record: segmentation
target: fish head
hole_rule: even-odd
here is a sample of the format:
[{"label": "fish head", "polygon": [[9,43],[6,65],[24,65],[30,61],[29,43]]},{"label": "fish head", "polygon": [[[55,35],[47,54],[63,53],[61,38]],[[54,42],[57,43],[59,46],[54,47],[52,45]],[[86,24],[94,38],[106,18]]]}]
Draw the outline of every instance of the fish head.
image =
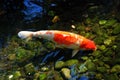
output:
[{"label": "fish head", "polygon": [[85,42],[81,45],[81,49],[82,48],[86,50],[91,50],[95,51],[97,48],[95,43],[93,42],[95,41],[88,40],[84,41]]},{"label": "fish head", "polygon": [[18,37],[20,37],[22,39],[26,39],[32,37],[33,33],[34,32],[28,31],[21,31],[18,33]]}]

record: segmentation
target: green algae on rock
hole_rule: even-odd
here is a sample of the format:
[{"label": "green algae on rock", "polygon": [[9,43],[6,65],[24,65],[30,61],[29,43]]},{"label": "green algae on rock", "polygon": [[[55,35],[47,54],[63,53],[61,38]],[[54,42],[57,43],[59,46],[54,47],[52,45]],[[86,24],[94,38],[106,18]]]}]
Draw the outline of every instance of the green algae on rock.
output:
[{"label": "green algae on rock", "polygon": [[28,63],[30,64],[25,65],[24,69],[25,69],[26,74],[30,75],[35,73],[35,65],[34,67],[33,63]]},{"label": "green algae on rock", "polygon": [[51,70],[46,73],[47,75],[46,79],[44,80],[48,79],[49,80],[54,80],[52,79],[57,80],[63,80],[63,79],[59,71],[56,71],[52,69],[53,70]]},{"label": "green algae on rock", "polygon": [[88,70],[86,66],[85,67],[85,63],[81,64],[80,64],[78,68],[79,68],[78,72],[81,73],[83,73],[87,71]]},{"label": "green algae on rock", "polygon": [[54,50],[55,48],[55,44],[51,42],[47,42],[44,44],[47,49],[50,50]]},{"label": "green algae on rock", "polygon": [[68,60],[64,63],[66,64],[64,65],[69,67],[75,64],[78,64],[80,62],[76,59],[71,59],[69,60]]},{"label": "green algae on rock", "polygon": [[19,79],[22,75],[20,71],[15,71],[14,75],[13,73],[13,78],[14,80]]},{"label": "green algae on rock", "polygon": [[20,47],[19,47],[15,49],[16,57],[16,62],[21,62],[19,63],[24,62],[30,59],[34,56],[35,56],[35,53],[28,50],[26,50]]},{"label": "green algae on rock", "polygon": [[8,54],[7,58],[8,56],[8,60],[15,60],[16,58],[16,54]]},{"label": "green algae on rock", "polygon": [[113,30],[113,34],[119,34],[120,32],[120,22],[119,24],[115,26]]},{"label": "green algae on rock", "polygon": [[62,68],[61,71],[64,76],[66,79],[70,79],[71,77],[70,73],[70,69],[66,68]]},{"label": "green algae on rock", "polygon": [[100,73],[97,73],[95,76],[96,79],[101,80],[102,80],[104,76]]},{"label": "green algae on rock", "polygon": [[40,74],[38,79],[41,80],[46,80],[47,78],[47,74],[46,73],[42,73]]},{"label": "green algae on rock", "polygon": [[57,80],[64,80],[60,73],[61,72],[54,71],[54,79]]},{"label": "green algae on rock", "polygon": [[110,39],[106,39],[104,42],[105,45],[110,45],[112,42],[112,40]]},{"label": "green algae on rock", "polygon": [[65,66],[65,62],[61,61],[57,61],[55,64],[55,69],[59,69]]},{"label": "green algae on rock", "polygon": [[97,71],[102,73],[106,73],[107,71],[106,67],[97,67]]},{"label": "green algae on rock", "polygon": [[97,68],[95,63],[88,59],[85,63],[85,65],[89,71],[96,71]]},{"label": "green algae on rock", "polygon": [[107,80],[119,80],[120,79],[117,74],[107,74],[110,76],[104,76],[104,79]]},{"label": "green algae on rock", "polygon": [[100,47],[99,45],[99,49],[103,51],[104,49],[105,51],[106,47],[105,45],[101,45]]},{"label": "green algae on rock", "polygon": [[107,21],[105,25],[106,28],[110,26],[113,26],[117,21],[114,19],[111,19],[107,20]]},{"label": "green algae on rock", "polygon": [[119,73],[120,69],[120,65],[117,64],[113,66],[111,70],[112,73]]},{"label": "green algae on rock", "polygon": [[44,66],[39,69],[44,72],[49,70],[50,69],[46,66]]},{"label": "green algae on rock", "polygon": [[102,25],[106,24],[107,20],[101,20],[100,19],[99,24]]},{"label": "green algae on rock", "polygon": [[102,55],[102,53],[98,50],[96,51],[94,51],[91,55],[97,58],[101,57]]}]

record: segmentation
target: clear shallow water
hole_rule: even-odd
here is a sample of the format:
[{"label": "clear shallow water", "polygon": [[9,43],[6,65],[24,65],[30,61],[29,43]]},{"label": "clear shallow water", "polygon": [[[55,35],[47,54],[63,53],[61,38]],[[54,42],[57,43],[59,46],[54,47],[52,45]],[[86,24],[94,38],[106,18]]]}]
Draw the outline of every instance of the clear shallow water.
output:
[{"label": "clear shallow water", "polygon": [[[0,53],[0,75],[1,79],[6,80],[10,77],[13,76],[12,78],[17,79],[19,78],[24,80],[29,79],[33,80],[32,79],[36,78],[34,75],[38,73],[37,79],[41,79],[45,77],[45,74],[51,78],[57,80],[61,78],[61,76],[63,80],[66,79],[65,72],[62,73],[61,69],[67,68],[66,72],[67,70],[71,72],[71,78],[66,80],[76,79],[79,80],[96,80],[94,79],[103,80],[118,80],[119,78],[120,65],[118,64],[120,63],[119,56],[119,35],[120,31],[119,25],[120,25],[118,12],[114,11],[114,7],[119,6],[119,2],[117,3],[112,4],[111,0],[109,0],[111,2],[110,3],[106,3],[108,0],[104,0],[99,3],[97,1],[88,3],[84,2],[80,4],[85,6],[83,7],[76,5],[71,0],[67,2],[71,3],[72,2],[72,4],[63,3],[65,4],[63,5],[60,3],[61,4],[57,4],[53,2],[46,2],[46,6],[41,6],[41,3],[45,3],[43,1],[35,0],[37,1],[25,0],[23,1],[24,8],[15,7],[18,5],[15,5],[14,9],[12,6],[8,5],[7,4],[5,10],[2,9],[4,13],[0,14],[0,36],[0,48],[2,48],[1,52]],[[51,48],[47,47],[49,45],[44,45],[45,41],[42,39],[34,39],[29,43],[25,42],[25,41],[20,39],[17,37],[17,33],[22,30],[31,30],[35,31],[38,30],[42,30],[47,29],[54,29],[65,30],[80,34],[95,41],[97,45],[98,49],[94,52],[85,51],[81,52],[80,50],[79,54],[72,58],[71,59],[71,54],[72,50],[65,49],[55,50]],[[52,19],[57,15],[61,19],[55,23],[52,23]],[[56,68],[55,63],[61,61],[62,65],[59,65],[60,68]],[[62,8],[61,6],[56,9],[55,8],[55,6],[62,5]],[[75,25],[75,28],[72,28],[71,25]],[[53,10],[48,6],[52,6]],[[70,8],[66,7],[67,4]],[[8,1],[9,4],[11,4],[12,3]],[[56,5],[50,5],[54,3]],[[17,53],[21,54],[20,55],[15,54]],[[53,9],[54,10],[56,10],[55,14]],[[44,65],[40,64],[44,63]],[[37,67],[37,69],[33,69]],[[40,76],[38,75],[42,75],[42,77]],[[47,74],[50,73],[51,75]],[[43,50],[41,49],[44,48]]]}]

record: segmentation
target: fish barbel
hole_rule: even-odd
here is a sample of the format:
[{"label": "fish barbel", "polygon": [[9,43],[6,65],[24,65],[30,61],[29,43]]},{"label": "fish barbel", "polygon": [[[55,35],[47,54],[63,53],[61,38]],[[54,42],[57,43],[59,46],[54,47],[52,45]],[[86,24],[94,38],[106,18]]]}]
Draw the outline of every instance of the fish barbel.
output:
[{"label": "fish barbel", "polygon": [[54,42],[56,47],[62,48],[66,48],[73,49],[72,56],[76,55],[77,53],[80,49],[89,50],[93,50],[93,51],[97,49],[96,45],[95,45],[94,41],[93,41],[82,36],[77,34],[65,31],[53,30],[42,30],[38,31],[34,31],[36,32],[28,31],[20,31],[18,34],[18,36],[22,39],[26,39],[28,40],[32,38],[32,37],[36,37],[46,39],[51,41]]}]

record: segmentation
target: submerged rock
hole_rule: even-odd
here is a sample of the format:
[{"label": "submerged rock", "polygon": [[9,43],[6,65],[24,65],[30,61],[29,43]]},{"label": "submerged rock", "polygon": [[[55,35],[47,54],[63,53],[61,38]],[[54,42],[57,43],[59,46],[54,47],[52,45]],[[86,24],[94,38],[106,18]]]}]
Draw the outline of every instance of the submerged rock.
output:
[{"label": "submerged rock", "polygon": [[100,19],[99,24],[102,25],[106,24],[107,20],[101,20]]},{"label": "submerged rock", "polygon": [[102,56],[101,52],[99,51],[95,51],[91,54],[95,57],[98,58]]},{"label": "submerged rock", "polygon": [[105,45],[102,45],[98,47],[99,49],[103,51],[104,49],[105,51],[106,47]]},{"label": "submerged rock", "polygon": [[54,50],[55,48],[55,44],[54,44],[51,42],[47,42],[44,44],[46,48],[50,50]]},{"label": "submerged rock", "polygon": [[25,65],[24,69],[25,69],[26,74],[30,74],[28,75],[35,73],[35,68],[33,64],[32,63],[28,63],[30,64]]},{"label": "submerged rock", "polygon": [[46,80],[47,76],[47,74],[45,73],[40,73],[38,80]]},{"label": "submerged rock", "polygon": [[109,21],[108,19],[105,25],[106,28],[110,26],[113,26],[117,21],[114,19],[110,19]]},{"label": "submerged rock", "polygon": [[112,41],[109,37],[109,39],[104,40],[104,44],[106,45],[110,45],[112,42]]},{"label": "submerged rock", "polygon": [[65,62],[61,61],[57,61],[55,64],[55,69],[59,69],[65,66]]},{"label": "submerged rock", "polygon": [[15,60],[16,58],[16,54],[8,54],[8,59],[11,60]]},{"label": "submerged rock", "polygon": [[66,68],[62,68],[61,71],[64,76],[66,79],[70,79],[71,77],[70,73],[70,69]]},{"label": "submerged rock", "polygon": [[101,73],[97,73],[95,76],[96,79],[101,80],[103,79],[103,75]]},{"label": "submerged rock", "polygon": [[44,66],[39,69],[44,72],[49,70],[50,69],[46,66]]},{"label": "submerged rock", "polygon": [[96,68],[95,62],[94,64],[91,60],[87,60],[85,63],[87,64],[85,65],[89,71],[96,71],[97,67]]},{"label": "submerged rock", "polygon": [[100,73],[105,73],[107,71],[106,67],[97,67],[97,71],[102,72]]},{"label": "submerged rock", "polygon": [[60,73],[56,71],[54,71],[54,79],[57,80],[64,80]]},{"label": "submerged rock", "polygon": [[19,79],[21,75],[22,75],[20,71],[15,71],[14,75],[13,73],[13,78],[15,79]]},{"label": "submerged rock", "polygon": [[113,73],[120,72],[120,65],[116,65],[112,67],[111,72]]},{"label": "submerged rock", "polygon": [[64,65],[69,67],[75,64],[78,64],[80,62],[76,59],[71,59],[69,60],[68,60],[64,63],[66,64]]},{"label": "submerged rock", "polygon": [[119,24],[115,26],[114,25],[113,34],[119,34],[120,32],[120,24]]},{"label": "submerged rock", "polygon": [[105,76],[104,79],[107,80],[119,80],[120,78],[116,75],[118,74],[109,74],[109,76]]},{"label": "submerged rock", "polygon": [[79,67],[79,68],[78,72],[83,73],[87,71],[88,70],[86,66],[84,65],[86,64],[81,64]]},{"label": "submerged rock", "polygon": [[37,80],[39,78],[40,74],[40,72],[36,72],[34,75],[34,80]]},{"label": "submerged rock", "polygon": [[35,56],[35,53],[28,50],[26,50],[20,47],[19,47],[15,49],[16,55],[16,61],[22,63],[20,62],[24,62],[28,60],[34,56]]}]

